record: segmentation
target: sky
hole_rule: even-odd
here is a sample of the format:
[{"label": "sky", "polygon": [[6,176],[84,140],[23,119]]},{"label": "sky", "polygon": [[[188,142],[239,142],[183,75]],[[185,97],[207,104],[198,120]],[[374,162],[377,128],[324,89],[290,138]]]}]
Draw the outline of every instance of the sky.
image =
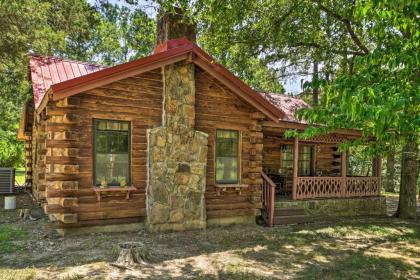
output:
[{"label": "sky", "polygon": [[[299,76],[295,77],[280,81],[283,86],[285,89],[286,93],[289,93],[296,94],[301,92],[301,84],[304,84],[300,81],[304,80],[307,81],[309,77],[305,76]],[[156,13],[155,9],[151,8],[149,8],[145,10],[149,15],[151,17],[155,17]],[[117,4],[116,3],[124,5],[126,1],[116,0],[109,0],[107,1],[113,4]],[[150,1],[140,0],[139,3],[141,5],[145,5],[149,6],[151,5]],[[87,2],[93,5],[99,1],[101,0],[87,0]]]}]

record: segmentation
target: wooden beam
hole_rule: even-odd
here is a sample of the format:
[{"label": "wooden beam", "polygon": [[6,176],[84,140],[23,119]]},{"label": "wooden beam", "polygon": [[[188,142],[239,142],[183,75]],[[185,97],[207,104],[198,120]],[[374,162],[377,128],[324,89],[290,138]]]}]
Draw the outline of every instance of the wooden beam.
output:
[{"label": "wooden beam", "polygon": [[298,179],[298,165],[299,147],[299,142],[298,137],[295,137],[294,140],[294,155],[293,160],[294,158],[293,165],[293,178],[292,195],[292,199],[295,200],[296,200],[297,181]]},{"label": "wooden beam", "polygon": [[381,156],[376,156],[375,159],[375,174],[374,174],[378,179],[378,195],[380,195],[381,191],[381,171],[382,161]]},{"label": "wooden beam", "polygon": [[[281,128],[284,129],[296,129],[303,130],[309,127],[307,126],[309,125],[305,124],[296,122],[284,121],[275,122],[269,121],[263,121],[262,123],[263,127]],[[360,137],[362,136],[362,132],[360,130],[352,129],[335,129],[335,130],[330,133],[332,133],[344,135]],[[323,126],[317,125],[314,126],[317,127],[321,127]]]},{"label": "wooden beam", "polygon": [[347,152],[345,151],[343,151],[341,155],[341,172],[342,182],[341,191],[342,197],[345,197],[347,190]]}]

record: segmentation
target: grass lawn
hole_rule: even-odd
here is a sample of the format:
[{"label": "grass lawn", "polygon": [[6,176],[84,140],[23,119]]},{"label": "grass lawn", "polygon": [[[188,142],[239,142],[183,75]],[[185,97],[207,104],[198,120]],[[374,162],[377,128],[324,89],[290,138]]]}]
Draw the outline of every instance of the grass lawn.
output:
[{"label": "grass lawn", "polygon": [[[420,279],[420,222],[399,220],[392,217],[344,218],[339,221],[284,227],[267,228],[256,226],[237,226],[179,233],[151,234],[143,230],[131,233],[88,234],[81,236],[63,238],[45,227],[46,219],[30,222],[19,221],[14,212],[0,211],[0,279]],[[148,256],[147,263],[128,270],[122,270],[111,265],[116,259],[116,244],[126,241],[143,241]],[[8,224],[1,224],[2,218],[8,216]]]},{"label": "grass lawn", "polygon": [[25,168],[23,167],[18,167],[20,168],[16,168],[15,173],[15,184],[19,185],[23,185],[25,182]]}]

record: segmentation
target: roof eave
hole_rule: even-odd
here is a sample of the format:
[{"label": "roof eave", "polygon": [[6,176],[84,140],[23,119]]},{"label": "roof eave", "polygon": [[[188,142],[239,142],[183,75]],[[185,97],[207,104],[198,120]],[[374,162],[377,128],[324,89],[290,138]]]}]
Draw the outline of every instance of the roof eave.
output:
[{"label": "roof eave", "polygon": [[184,60],[188,58],[188,54],[192,49],[192,44],[173,49],[172,49],[162,53],[158,53],[142,59],[122,64],[108,68],[83,76],[60,83],[51,86],[54,101],[59,100],[72,95],[98,87],[102,86],[109,83],[136,75],[159,68],[163,66]]}]

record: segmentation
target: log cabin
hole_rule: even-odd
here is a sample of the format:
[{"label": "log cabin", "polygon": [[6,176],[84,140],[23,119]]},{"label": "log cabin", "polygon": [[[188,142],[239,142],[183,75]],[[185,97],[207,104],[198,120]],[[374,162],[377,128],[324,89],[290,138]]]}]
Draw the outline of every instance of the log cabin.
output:
[{"label": "log cabin", "polygon": [[50,218],[50,225],[63,234],[85,230],[116,231],[130,230],[144,226],[151,231],[201,229],[211,226],[235,224],[255,224],[258,219],[269,226],[294,222],[304,222],[331,215],[363,215],[383,214],[385,201],[380,195],[380,159],[376,158],[371,176],[349,176],[347,169],[347,153],[338,151],[338,145],[343,141],[360,137],[358,130],[342,129],[310,139],[288,139],[283,135],[287,129],[304,130],[308,125],[294,116],[295,110],[308,107],[304,101],[285,95],[258,92],[247,85],[218,63],[195,43],[195,27],[180,20],[181,16],[166,14],[158,22],[158,43],[153,53],[149,56],[111,67],[52,57],[31,55],[29,63],[33,97],[24,107],[17,138],[25,142],[26,177],[34,195]]}]

